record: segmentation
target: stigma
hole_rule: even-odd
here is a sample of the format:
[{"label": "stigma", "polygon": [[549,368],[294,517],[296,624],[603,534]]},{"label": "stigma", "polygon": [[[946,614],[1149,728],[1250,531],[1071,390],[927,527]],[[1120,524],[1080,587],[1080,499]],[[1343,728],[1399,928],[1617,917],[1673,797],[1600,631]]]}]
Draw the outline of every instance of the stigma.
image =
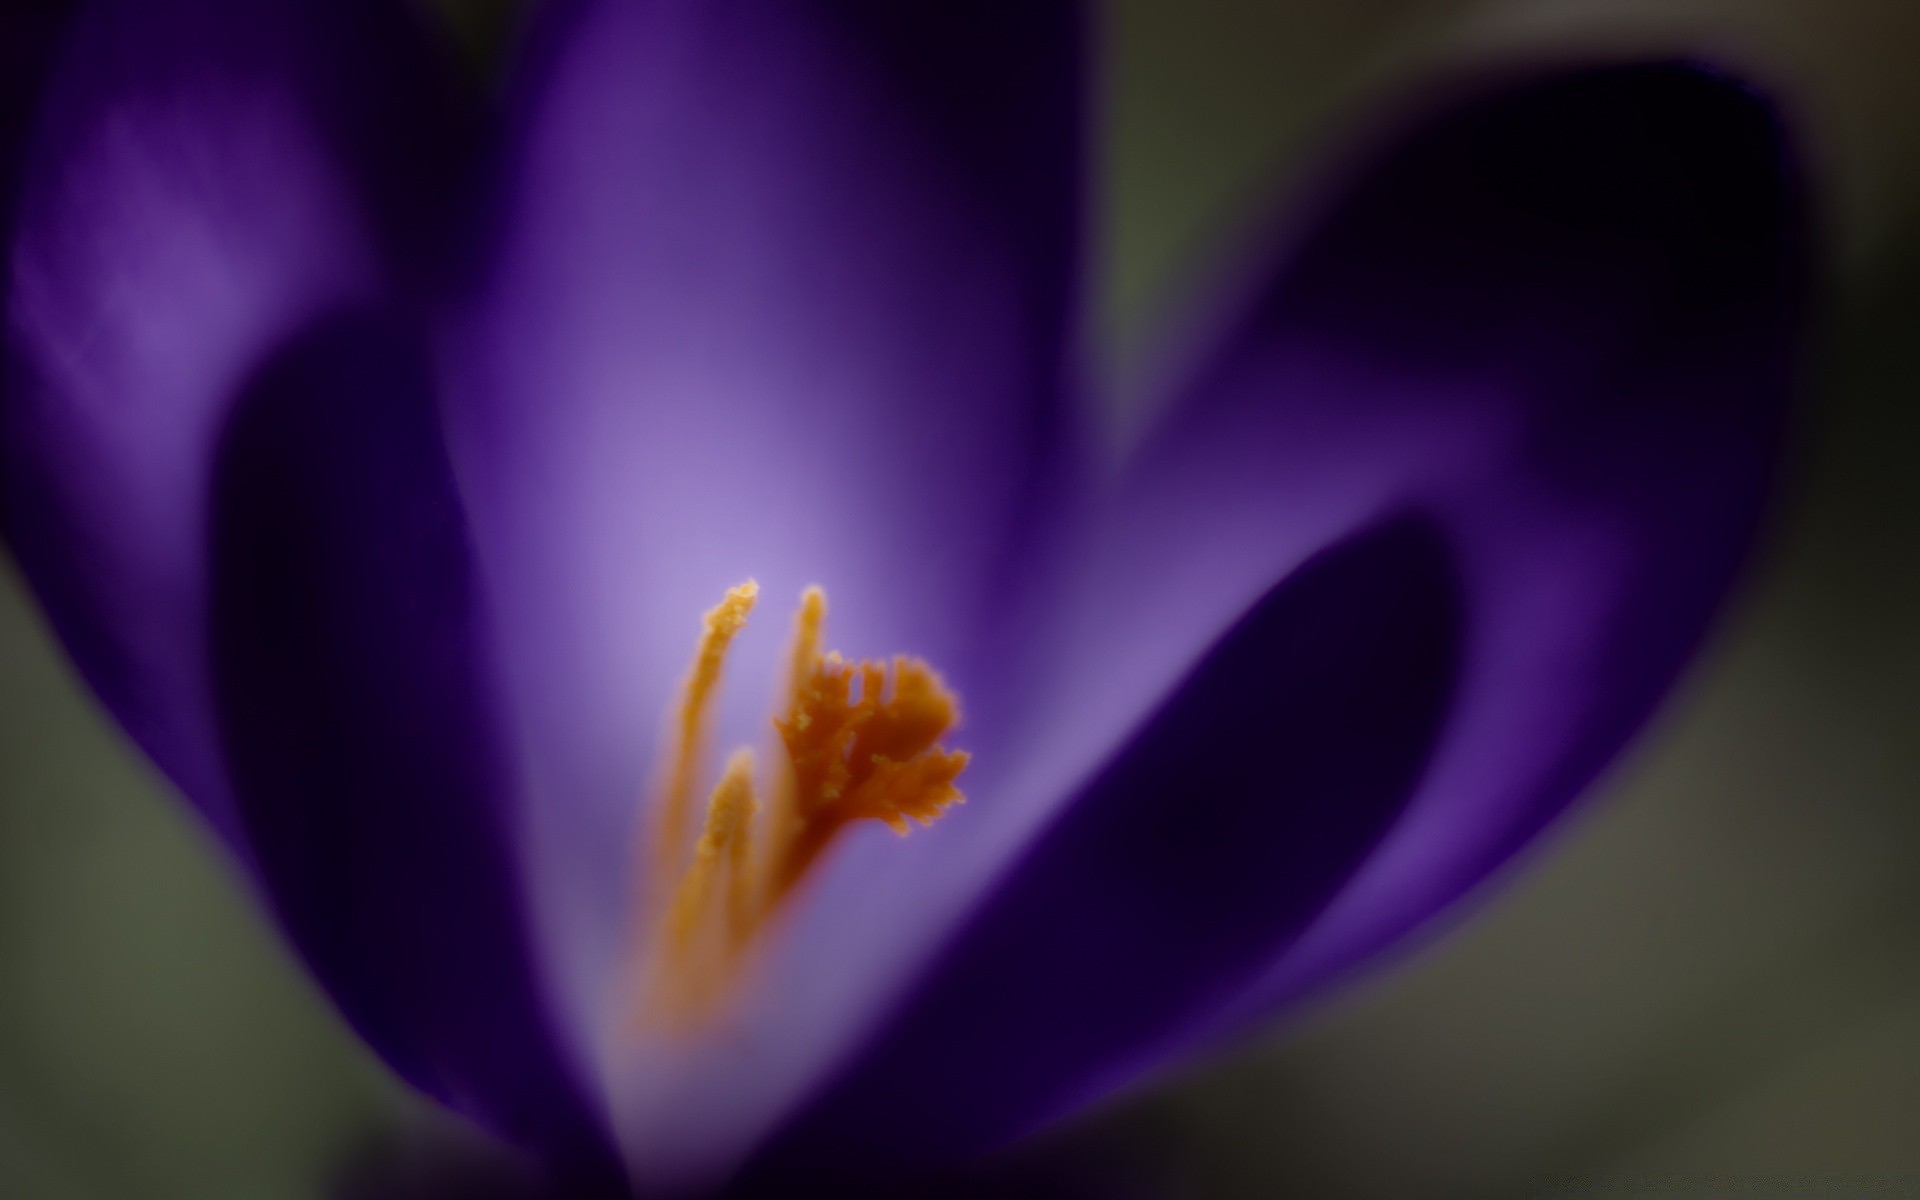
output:
[{"label": "stigma", "polygon": [[969,758],[941,741],[959,722],[959,700],[932,668],[917,658],[851,662],[824,649],[827,602],[819,586],[804,591],[795,618],[785,686],[773,717],[765,770],[751,748],[735,749],[707,794],[698,832],[693,829],[713,710],[729,649],[757,603],[760,588],[749,579],[705,615],[695,655],[670,725],[666,767],[656,794],[653,830],[639,874],[649,884],[636,899],[641,983],[632,1013],[639,1029],[687,1030],[708,1024],[722,1012],[753,949],[845,829],[863,821],[879,821],[903,836],[916,824],[929,825],[964,798],[956,783]]}]

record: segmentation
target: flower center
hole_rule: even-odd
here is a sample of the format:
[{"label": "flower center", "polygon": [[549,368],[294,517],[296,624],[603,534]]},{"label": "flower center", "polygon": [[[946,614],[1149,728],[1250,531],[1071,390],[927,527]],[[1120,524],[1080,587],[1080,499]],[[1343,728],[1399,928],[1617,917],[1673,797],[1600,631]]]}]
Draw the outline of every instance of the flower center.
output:
[{"label": "flower center", "polygon": [[964,797],[955,785],[970,756],[941,746],[940,740],[959,720],[957,698],[925,662],[909,657],[851,663],[822,650],[827,602],[820,587],[806,589],[796,616],[783,712],[772,720],[778,743],[772,772],[758,780],[753,750],[735,749],[707,799],[704,823],[696,837],[691,830],[696,789],[725,658],[758,599],[758,585],[750,581],[732,589],[708,614],[675,720],[648,867],[640,874],[656,883],[640,901],[642,918],[653,926],[637,1014],[642,1026],[688,1027],[716,1015],[750,948],[842,830],[858,821],[876,820],[905,835],[914,821],[927,826]]}]

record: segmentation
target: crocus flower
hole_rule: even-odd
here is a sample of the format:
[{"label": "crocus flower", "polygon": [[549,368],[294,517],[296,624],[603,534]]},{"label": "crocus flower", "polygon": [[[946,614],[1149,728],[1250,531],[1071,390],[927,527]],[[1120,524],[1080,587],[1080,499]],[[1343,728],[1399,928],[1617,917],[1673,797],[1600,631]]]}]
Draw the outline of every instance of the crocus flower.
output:
[{"label": "crocus flower", "polygon": [[1802,203],[1783,135],[1764,100],[1714,71],[1678,62],[1517,73],[1425,95],[1249,250],[1170,356],[1144,433],[1112,435],[1085,365],[1084,15],[1064,0],[900,4],[887,0],[581,0],[546,4],[498,108],[467,95],[407,6],[378,0],[99,0],[79,17],[41,104],[9,252],[6,536],[60,637],[105,706],[219,835],[353,1027],[408,1081],[572,1179],[656,1193],[923,1169],[993,1148],[1277,1011],[1430,924],[1560,814],[1645,719],[1701,637],[1754,534],[1776,456],[1804,289]]}]

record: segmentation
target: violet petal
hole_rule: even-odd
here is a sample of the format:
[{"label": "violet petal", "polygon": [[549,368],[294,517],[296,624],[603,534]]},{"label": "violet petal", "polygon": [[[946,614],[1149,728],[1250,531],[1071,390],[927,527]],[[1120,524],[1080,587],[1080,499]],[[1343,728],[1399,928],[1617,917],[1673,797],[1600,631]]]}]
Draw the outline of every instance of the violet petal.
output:
[{"label": "violet petal", "polygon": [[29,160],[8,263],[8,383],[0,445],[7,541],[81,671],[120,723],[230,842],[240,831],[215,732],[205,644],[207,491],[213,449],[237,390],[278,342],[333,305],[383,294],[396,277],[419,277],[448,173],[438,155],[460,145],[435,66],[400,6],[373,0],[192,0],[160,6],[137,0],[103,0],[83,14],[52,82]]},{"label": "violet petal", "polygon": [[1459,558],[1468,651],[1446,735],[1404,816],[1329,911],[1222,1020],[1223,1027],[1258,1017],[1429,921],[1512,855],[1585,787],[1649,715],[1699,642],[1749,550],[1769,493],[1795,373],[1808,291],[1806,215],[1798,177],[1773,109],[1749,88],[1691,63],[1592,67],[1449,96],[1393,135],[1268,262],[1179,385],[1077,568],[1078,595],[1053,711],[1113,713],[1179,662],[1306,548],[1410,504],[1434,516]]},{"label": "violet petal", "polygon": [[[1236,1019],[1254,1019],[1386,948],[1475,888],[1577,798],[1650,717],[1712,625],[1751,550],[1771,498],[1804,343],[1812,285],[1808,203],[1789,139],[1769,101],[1739,81],[1691,63],[1611,68],[1539,83],[1516,100],[1472,105],[1387,159],[1264,301],[1249,337],[1224,356],[1216,402],[1252,378],[1263,388],[1285,384],[1285,341],[1361,356],[1396,378],[1435,380],[1430,400],[1463,383],[1512,415],[1499,455],[1417,487],[1439,510],[1463,560],[1470,656],[1446,737],[1403,819],[1332,908],[1236,1008]],[[1389,425],[1418,392],[1355,392],[1354,419]],[[1258,419],[1276,436],[1284,417]]]},{"label": "violet petal", "polygon": [[351,1020],[408,1079],[500,1131],[582,1164],[605,1151],[545,1019],[518,912],[517,877],[501,843],[503,765],[486,722],[490,683],[465,606],[464,546],[451,531],[412,527],[382,505],[451,505],[451,487],[418,358],[327,323],[348,306],[405,307],[434,274],[466,130],[422,31],[386,0],[196,0],[164,6],[106,0],[83,15],[45,104],[11,251],[5,481],[8,540],[80,667],[112,712],[247,862],[292,938]]}]

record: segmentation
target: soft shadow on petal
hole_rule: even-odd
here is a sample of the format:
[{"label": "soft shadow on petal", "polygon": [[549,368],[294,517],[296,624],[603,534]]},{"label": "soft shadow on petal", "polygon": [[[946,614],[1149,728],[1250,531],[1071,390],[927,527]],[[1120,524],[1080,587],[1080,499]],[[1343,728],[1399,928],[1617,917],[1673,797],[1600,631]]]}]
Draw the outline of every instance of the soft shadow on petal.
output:
[{"label": "soft shadow on petal", "polygon": [[854,655],[913,652],[939,665],[967,697],[981,690],[989,660],[969,652],[1053,438],[1077,267],[1081,52],[1076,5],[1058,0],[1017,5],[759,0],[727,4],[586,0],[552,5],[532,44],[498,204],[470,306],[447,336],[448,372],[459,381],[449,422],[522,711],[530,775],[529,834],[549,903],[543,927],[588,1009],[606,1000],[631,893],[632,828],[653,781],[648,768],[706,608],[747,577],[762,584],[763,609],[733,652],[718,744],[763,741],[790,611],[805,585],[823,584],[831,600],[830,643]]},{"label": "soft shadow on petal", "polygon": [[0,234],[9,229],[19,181],[20,161],[59,41],[74,6],[71,0],[17,0],[0,9]]},{"label": "soft shadow on petal", "polygon": [[137,0],[105,0],[79,20],[42,109],[7,262],[8,382],[0,445],[6,538],[82,673],[135,740],[231,841],[239,823],[220,759],[206,667],[206,510],[212,452],[237,389],[280,341],[325,309],[427,272],[450,157],[461,143],[435,64],[399,5],[370,0],[189,0],[160,6]]},{"label": "soft shadow on petal", "polygon": [[769,1174],[882,1170],[948,1160],[992,1147],[1124,1079],[1178,1030],[1240,993],[1350,876],[1411,794],[1444,720],[1460,653],[1459,596],[1449,549],[1425,518],[1405,515],[1329,548],[1284,579],[1216,644],[1154,716],[1009,871],[882,1033],[770,1152],[761,1168]]},{"label": "soft shadow on petal", "polygon": [[492,1129],[575,1168],[604,1163],[604,1137],[551,1029],[529,950],[515,863],[506,840],[512,774],[500,738],[486,627],[464,515],[455,494],[423,356],[416,346],[368,318],[341,318],[315,326],[247,386],[216,458],[211,619],[217,706],[241,821],[274,907],[296,943],[359,1032],[417,1086]]}]

